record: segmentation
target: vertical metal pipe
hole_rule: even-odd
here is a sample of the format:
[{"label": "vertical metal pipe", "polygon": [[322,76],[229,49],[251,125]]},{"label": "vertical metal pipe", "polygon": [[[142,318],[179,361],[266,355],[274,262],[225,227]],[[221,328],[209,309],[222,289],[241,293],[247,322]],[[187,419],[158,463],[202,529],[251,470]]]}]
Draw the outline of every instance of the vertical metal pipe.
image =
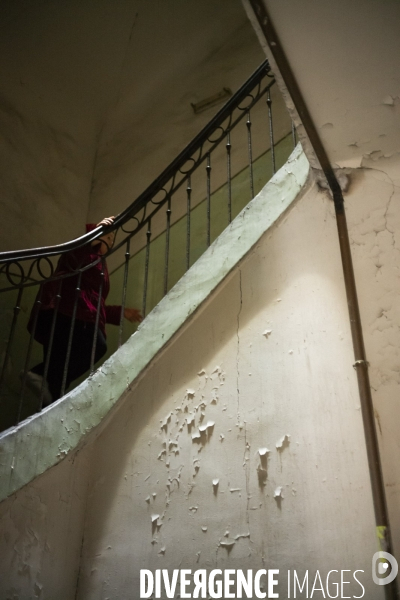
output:
[{"label": "vertical metal pipe", "polygon": [[102,297],[104,281],[104,273],[105,267],[104,260],[102,257],[101,267],[99,292],[98,296],[98,300],[96,310],[95,326],[94,329],[93,340],[91,354],[90,369],[90,373],[93,373],[94,368],[95,358],[96,349],[100,315],[101,311]]},{"label": "vertical metal pipe", "polygon": [[293,120],[292,122],[292,131],[293,147],[295,148],[297,144],[297,138],[295,126]]},{"label": "vertical metal pipe", "polygon": [[272,173],[275,174],[276,170],[275,148],[274,143],[273,121],[272,114],[272,101],[269,88],[267,92],[267,97],[266,101],[268,109],[269,130],[270,136],[270,148],[272,168]]},{"label": "vertical metal pipe", "polygon": [[191,185],[191,179],[190,174],[187,179],[187,189],[186,187],[187,195],[187,220],[186,243],[186,269],[188,270],[190,267],[190,248],[191,226],[191,194],[192,190]]},{"label": "vertical metal pipe", "polygon": [[21,287],[18,292],[16,304],[13,310],[13,318],[8,339],[4,359],[0,376],[0,389],[3,382],[11,353],[11,350],[13,341],[18,318],[21,308],[21,303],[23,291],[23,288]]},{"label": "vertical metal pipe", "polygon": [[168,200],[168,204],[166,212],[166,239],[165,254],[164,277],[164,295],[166,295],[168,290],[168,279],[169,257],[170,233],[171,209],[171,197],[169,196]]},{"label": "vertical metal pipe", "polygon": [[148,224],[148,229],[146,233],[147,240],[146,245],[145,266],[144,281],[143,304],[142,313],[144,319],[146,313],[147,293],[148,283],[149,261],[150,251],[151,229],[151,219],[149,219]]},{"label": "vertical metal pipe", "polygon": [[73,335],[76,317],[77,307],[81,291],[80,287],[82,275],[82,273],[80,270],[78,277],[77,286],[75,292],[75,299],[74,303],[72,316],[67,348],[67,352],[65,362],[62,382],[60,396],[61,397],[65,394],[66,382],[70,359],[72,344]]},{"label": "vertical metal pipe", "polygon": [[118,344],[118,349],[122,344],[123,329],[124,319],[124,310],[126,305],[126,301],[128,278],[129,269],[130,251],[130,236],[127,241],[125,253],[125,259],[124,272],[123,285],[121,307],[121,314],[119,327]]},{"label": "vertical metal pipe", "polygon": [[209,247],[211,242],[211,165],[210,152],[207,155],[206,174],[207,172],[207,247]]},{"label": "vertical metal pipe", "polygon": [[[361,319],[358,302],[347,223],[343,202],[341,208],[337,198],[335,204],[338,233],[343,269],[352,336],[355,359],[354,367],[356,371],[361,401],[361,409],[364,427],[372,490],[378,527],[388,527],[388,517],[384,489],[384,485],[379,453],[379,447],[375,423],[371,389],[369,380],[368,365],[363,339]],[[388,545],[382,549],[390,552],[388,540]]]},{"label": "vertical metal pipe", "polygon": [[252,145],[251,124],[252,126],[250,111],[247,111],[247,118],[246,123],[248,134],[248,149],[249,165],[250,187],[251,195],[251,199],[255,198],[254,197],[254,191],[253,168]]},{"label": "vertical metal pipe", "polygon": [[43,404],[44,392],[46,384],[50,361],[54,337],[55,327],[59,306],[61,299],[62,280],[60,280],[56,298],[55,306],[53,311],[53,315],[50,333],[50,337],[49,342],[47,353],[45,360],[45,364],[39,402],[39,410],[42,410]]},{"label": "vertical metal pipe", "polygon": [[231,223],[232,219],[232,199],[231,176],[231,148],[230,131],[228,131],[227,136],[226,148],[227,158],[227,180],[228,202],[228,222]]},{"label": "vertical metal pipe", "polygon": [[[350,245],[344,208],[344,202],[341,189],[317,130],[313,121],[264,3],[262,0],[249,0],[298,113],[332,192],[335,207],[340,248],[353,344],[359,391],[370,477],[375,515],[377,536],[380,550],[393,554],[393,549],[377,435],[376,429],[368,370],[368,364],[365,352]],[[393,600],[399,596],[396,579],[391,584],[383,586],[386,600]]]},{"label": "vertical metal pipe", "polygon": [[30,335],[26,357],[24,367],[21,386],[16,424],[20,423],[25,388],[28,369],[32,348],[33,342],[35,336],[38,318],[41,305],[41,300],[43,288],[43,282],[40,286],[36,301],[34,307],[34,318]]}]

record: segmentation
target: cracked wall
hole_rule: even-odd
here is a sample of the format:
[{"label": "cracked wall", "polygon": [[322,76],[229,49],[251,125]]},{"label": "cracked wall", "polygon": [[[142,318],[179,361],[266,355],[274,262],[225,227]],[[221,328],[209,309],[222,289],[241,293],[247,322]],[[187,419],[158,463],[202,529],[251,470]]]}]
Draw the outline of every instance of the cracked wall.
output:
[{"label": "cracked wall", "polygon": [[[333,208],[329,199],[314,186],[275,227],[269,231],[173,342],[151,366],[143,379],[132,389],[95,444],[85,530],[78,598],[138,598],[140,569],[213,568],[235,568],[362,569],[368,572],[375,548],[374,519],[360,410]],[[369,599],[376,599],[379,593],[365,582]]]},{"label": "cracked wall", "polygon": [[[331,164],[338,169],[336,174],[349,177],[350,186],[345,201],[367,359],[370,364],[370,378],[389,514],[397,559],[400,548],[400,518],[398,509],[400,498],[400,453],[398,434],[400,416],[399,373],[400,320],[399,309],[399,268],[400,94],[398,58],[400,48],[397,24],[400,17],[400,4],[394,0],[382,3],[375,0],[361,0],[357,3],[320,1],[318,5],[310,0],[300,3],[272,0],[264,0],[290,65]],[[242,0],[266,54],[270,53],[248,1]],[[311,164],[316,165],[310,143],[302,144]],[[289,109],[294,108],[286,90],[284,97]],[[304,132],[301,128],[299,136],[303,143]],[[285,90],[279,77],[278,84]]]},{"label": "cracked wall", "polygon": [[398,433],[400,420],[400,259],[400,159],[396,156],[363,160],[363,167],[352,172],[350,193],[346,200],[346,206],[352,250],[367,357],[370,364],[369,372],[381,455],[390,520],[397,554],[400,550],[400,516],[398,508],[400,503],[400,446]]},{"label": "cracked wall", "polygon": [[[364,569],[367,574],[375,548],[374,521],[350,334],[332,203],[315,183],[263,237],[156,359],[104,423],[100,437],[86,440],[92,457],[74,453],[1,504],[3,596],[75,599],[79,568],[78,598],[137,598],[139,568],[222,568]],[[392,157],[349,172],[350,186],[346,202],[370,371],[395,543],[399,544],[398,501],[398,438],[396,434],[398,374],[396,337],[398,330],[398,166]],[[113,388],[117,385],[118,359],[108,370]],[[247,234],[237,226],[231,233],[238,240]],[[134,364],[139,346],[131,345],[130,359]],[[376,587],[367,590],[366,598],[377,600]],[[173,304],[169,304],[165,319],[173,320]],[[90,494],[85,507],[86,481]],[[295,170],[289,160],[286,171]]]}]

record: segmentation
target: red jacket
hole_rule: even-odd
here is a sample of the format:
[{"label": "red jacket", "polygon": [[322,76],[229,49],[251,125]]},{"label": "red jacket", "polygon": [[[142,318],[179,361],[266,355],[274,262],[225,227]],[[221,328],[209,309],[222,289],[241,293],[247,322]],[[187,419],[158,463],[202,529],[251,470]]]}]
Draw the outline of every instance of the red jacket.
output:
[{"label": "red jacket", "polygon": [[[96,265],[82,272],[80,284],[80,292],[77,304],[76,319],[85,322],[95,323],[101,282],[101,273],[103,269],[104,275],[102,293],[100,303],[99,328],[105,336],[105,323],[119,325],[121,316],[122,306],[106,306],[105,301],[110,290],[109,276],[105,260],[100,260]],[[64,254],[60,256],[54,275],[62,275],[83,267],[95,261],[99,258],[96,246],[89,244]],[[72,316],[76,297],[76,291],[78,280],[78,275],[63,278],[61,285],[61,297],[58,307],[59,312],[68,316]],[[40,310],[50,310],[56,308],[56,296],[59,290],[60,280],[45,282],[42,289]],[[35,331],[35,339],[41,343],[44,342],[45,332]],[[32,332],[36,303],[36,301],[28,324],[28,330]],[[89,223],[86,227],[87,233],[97,226]]]}]

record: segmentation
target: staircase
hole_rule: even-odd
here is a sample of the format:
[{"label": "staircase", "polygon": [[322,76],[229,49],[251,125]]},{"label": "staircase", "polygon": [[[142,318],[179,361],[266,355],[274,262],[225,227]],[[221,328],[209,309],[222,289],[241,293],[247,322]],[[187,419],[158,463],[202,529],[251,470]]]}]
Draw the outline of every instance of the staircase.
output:
[{"label": "staircase", "polygon": [[[139,308],[145,317],[188,270],[287,159],[296,142],[295,132],[286,113],[274,124],[274,102],[282,113],[281,103],[269,65],[266,60],[209,123],[144,192],[116,218],[112,226],[101,226],[70,242],[56,246],[0,253],[0,306],[2,322],[0,388],[1,407],[0,428],[4,430],[17,424],[47,405],[46,384],[57,327],[57,314],[67,292],[71,297],[70,322],[64,366],[61,397],[68,391],[67,371],[71,368],[75,325],[82,301],[79,283],[89,269],[101,269],[107,259],[110,271],[110,293],[106,303],[121,306],[119,327],[107,326],[107,351],[102,361],[110,357],[136,331],[136,326],[123,318],[124,308],[132,306]],[[35,394],[31,392],[30,369],[42,360],[42,347],[37,340],[45,293],[51,284],[54,301],[43,377]],[[97,238],[111,232],[116,235],[116,241],[104,256],[97,256],[60,274],[56,269],[57,262],[82,251]],[[99,312],[103,290],[101,280],[96,291],[99,305],[96,316],[92,318],[93,342],[89,371],[72,382],[71,389],[92,374],[103,362],[95,362],[95,347],[101,321]],[[29,333],[27,327],[32,307],[32,314]],[[275,139],[277,129],[280,137]]]}]

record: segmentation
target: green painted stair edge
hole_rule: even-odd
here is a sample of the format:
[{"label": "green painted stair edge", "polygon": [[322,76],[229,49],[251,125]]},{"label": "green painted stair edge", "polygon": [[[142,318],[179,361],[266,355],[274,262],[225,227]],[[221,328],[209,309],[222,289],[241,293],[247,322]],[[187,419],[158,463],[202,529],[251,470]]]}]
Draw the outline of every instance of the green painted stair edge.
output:
[{"label": "green painted stair edge", "polygon": [[64,397],[46,409],[0,435],[0,502],[60,461],[79,446],[99,424],[132,383],[235,266],[249,251],[297,197],[307,180],[309,171],[309,163],[299,143],[286,163],[237,217],[152,311],[126,343],[116,352],[90,377]]}]

